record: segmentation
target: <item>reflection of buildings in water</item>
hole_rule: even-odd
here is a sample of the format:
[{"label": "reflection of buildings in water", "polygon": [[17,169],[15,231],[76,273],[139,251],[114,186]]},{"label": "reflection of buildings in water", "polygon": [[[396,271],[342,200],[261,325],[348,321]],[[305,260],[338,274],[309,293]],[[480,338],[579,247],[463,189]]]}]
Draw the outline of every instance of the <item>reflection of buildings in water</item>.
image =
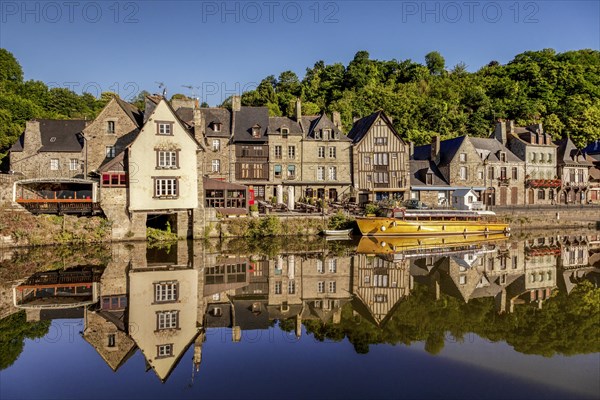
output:
[{"label": "reflection of buildings in water", "polygon": [[378,326],[383,325],[394,308],[403,297],[408,296],[413,286],[413,281],[408,260],[392,261],[389,258],[363,254],[358,254],[354,259],[352,291],[356,300],[353,304],[356,311],[369,319]]},{"label": "reflection of buildings in water", "polygon": [[[535,239],[526,240],[524,244],[525,248],[524,251],[526,259],[525,264],[523,292],[517,297],[522,301],[536,302],[538,307],[542,307],[544,301],[551,297],[552,292],[556,287],[556,273],[558,258],[561,252],[560,243],[557,237],[539,237]],[[521,302],[515,298],[514,302]]]},{"label": "reflection of buildings in water", "polygon": [[597,287],[600,282],[600,263],[597,267],[592,263],[593,255],[590,254],[590,249],[600,242],[596,242],[597,237],[591,236],[578,235],[576,236],[565,236],[561,237],[561,255],[559,259],[558,280],[558,288],[570,294],[574,287],[584,279],[591,280]]}]

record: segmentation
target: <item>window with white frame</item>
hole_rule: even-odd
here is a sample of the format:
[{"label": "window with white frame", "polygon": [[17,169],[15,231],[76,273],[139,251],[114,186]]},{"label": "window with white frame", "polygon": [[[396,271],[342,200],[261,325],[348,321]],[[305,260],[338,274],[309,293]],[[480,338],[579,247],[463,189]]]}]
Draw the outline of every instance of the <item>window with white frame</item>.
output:
[{"label": "window with white frame", "polygon": [[156,313],[157,319],[157,330],[172,329],[177,329],[179,326],[179,322],[178,317],[179,311],[174,310],[172,311],[160,311]]},{"label": "window with white frame", "polygon": [[155,197],[170,197],[178,195],[178,178],[155,178]]},{"label": "window with white frame", "polygon": [[282,174],[282,166],[280,165],[275,165],[274,168],[274,176],[277,178],[281,178]]},{"label": "window with white frame", "polygon": [[164,282],[158,282],[154,284],[154,296],[155,302],[170,302],[178,300],[178,281],[166,281]]},{"label": "window with white frame", "polygon": [[329,284],[329,293],[336,293],[336,282],[334,281],[330,281]]},{"label": "window with white frame", "polygon": [[50,160],[50,169],[53,170],[58,170],[59,168],[59,159],[54,158]]},{"label": "window with white frame", "polygon": [[319,293],[324,293],[325,291],[325,282],[323,281],[319,281],[317,286],[318,292]]},{"label": "window with white frame", "polygon": [[459,172],[461,181],[462,180],[466,180],[467,178],[467,167],[463,166],[461,166]]},{"label": "window with white frame", "polygon": [[213,123],[213,131],[216,132],[221,132],[222,128],[222,124],[220,123]]},{"label": "window with white frame", "polygon": [[174,123],[170,122],[159,121],[158,123],[157,121],[157,133],[160,135],[172,135],[173,133],[173,124]]},{"label": "window with white frame", "polygon": [[115,121],[107,121],[107,133],[114,134],[115,132]]},{"label": "window with white frame", "polygon": [[219,159],[216,159],[212,160],[212,172],[220,172],[220,161]]},{"label": "window with white frame", "polygon": [[329,158],[336,158],[336,147],[329,147]]},{"label": "window with white frame", "polygon": [[281,294],[282,292],[282,282],[280,281],[276,281],[275,284],[274,291],[275,289],[275,294]]},{"label": "window with white frame", "polygon": [[459,156],[459,161],[462,162],[466,162],[467,160],[467,154],[465,153],[460,153]]},{"label": "window with white frame", "polygon": [[323,181],[325,178],[325,167],[320,166],[318,167],[317,168],[317,180],[319,181]]},{"label": "window with white frame", "polygon": [[287,138],[289,134],[289,129],[287,127],[283,127],[282,129],[281,127],[281,134],[283,138]]},{"label": "window with white frame", "polygon": [[325,147],[323,146],[319,146],[318,149],[318,158],[325,158]]},{"label": "window with white frame", "polygon": [[79,160],[77,159],[70,159],[69,168],[71,171],[78,170],[79,168]]},{"label": "window with white frame", "polygon": [[317,264],[316,262],[317,269],[317,273],[324,273],[323,261],[321,259],[317,259]]},{"label": "window with white frame", "polygon": [[388,165],[388,153],[375,153],[373,156],[373,165],[386,166]]},{"label": "window with white frame", "polygon": [[220,149],[220,140],[218,139],[213,139],[212,144],[212,150],[215,151],[219,151]]},{"label": "window with white frame", "polygon": [[295,146],[288,146],[288,156],[290,159],[294,159],[296,154],[296,150]]},{"label": "window with white frame", "polygon": [[337,259],[329,259],[329,272],[332,273],[336,273],[337,271]]},{"label": "window with white frame", "polygon": [[295,165],[288,165],[288,178],[290,179],[294,179],[296,175],[295,170],[296,172]]},{"label": "window with white frame", "polygon": [[337,167],[333,166],[331,167],[329,167],[329,180],[333,181],[337,180]]},{"label": "window with white frame", "polygon": [[116,154],[116,151],[115,146],[106,146],[105,149],[105,154],[107,158],[114,158]]},{"label": "window with white frame", "polygon": [[467,276],[465,275],[459,275],[459,284],[461,285],[465,285],[467,282]]},{"label": "window with white frame", "polygon": [[387,137],[377,137],[374,139],[375,145],[387,145]]},{"label": "window with white frame", "polygon": [[157,358],[164,358],[173,356],[173,344],[165,344],[163,345],[158,345],[157,348]]},{"label": "window with white frame", "polygon": [[178,151],[157,151],[157,159],[158,163],[157,168],[178,168],[178,159],[177,161]]},{"label": "window with white frame", "polygon": [[365,165],[369,165],[371,163],[371,159],[370,155],[364,155],[364,156],[363,160]]},{"label": "window with white frame", "polygon": [[295,294],[295,281],[293,280],[289,280],[288,283],[288,294]]},{"label": "window with white frame", "polygon": [[275,158],[281,158],[282,156],[282,146],[278,145],[277,144],[274,148],[274,154]]}]

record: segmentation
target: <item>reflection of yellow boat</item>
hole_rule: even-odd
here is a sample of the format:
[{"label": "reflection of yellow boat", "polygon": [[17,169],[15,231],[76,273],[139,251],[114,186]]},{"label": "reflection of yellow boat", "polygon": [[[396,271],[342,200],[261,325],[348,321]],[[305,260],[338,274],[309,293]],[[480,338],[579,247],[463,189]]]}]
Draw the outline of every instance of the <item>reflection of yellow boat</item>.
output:
[{"label": "reflection of yellow boat", "polygon": [[426,237],[386,236],[385,237],[373,236],[366,236],[362,237],[358,245],[357,252],[363,254],[369,254],[388,255],[399,254],[421,256],[432,254],[440,254],[459,251],[467,251],[480,249],[487,245],[507,240],[508,235],[504,234],[492,234],[490,235],[470,235],[465,237],[461,236],[435,237]]},{"label": "reflection of yellow boat", "polygon": [[432,210],[408,210],[398,209],[391,212],[388,217],[357,217],[356,221],[362,234],[370,236],[400,236],[471,235],[476,235],[508,232],[510,229],[507,223],[497,220],[495,213],[488,211]]}]

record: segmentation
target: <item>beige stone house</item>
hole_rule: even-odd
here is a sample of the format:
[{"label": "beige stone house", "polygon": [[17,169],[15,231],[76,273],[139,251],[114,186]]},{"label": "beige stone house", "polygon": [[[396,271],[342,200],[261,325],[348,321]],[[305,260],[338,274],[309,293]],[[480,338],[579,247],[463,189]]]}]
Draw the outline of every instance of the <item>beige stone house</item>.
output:
[{"label": "beige stone house", "polygon": [[401,200],[408,198],[410,187],[409,146],[394,128],[391,121],[382,110],[377,112],[356,121],[348,134],[348,138],[353,141],[352,167],[353,187],[358,194],[358,203],[363,204],[370,201],[377,201],[389,198]]},{"label": "beige stone house", "polygon": [[557,157],[557,175],[561,182],[558,198],[559,203],[564,204],[585,204],[587,201],[587,197],[589,189],[589,172],[593,165],[591,158],[587,156],[584,152],[576,147],[569,137],[567,137],[558,142]]}]

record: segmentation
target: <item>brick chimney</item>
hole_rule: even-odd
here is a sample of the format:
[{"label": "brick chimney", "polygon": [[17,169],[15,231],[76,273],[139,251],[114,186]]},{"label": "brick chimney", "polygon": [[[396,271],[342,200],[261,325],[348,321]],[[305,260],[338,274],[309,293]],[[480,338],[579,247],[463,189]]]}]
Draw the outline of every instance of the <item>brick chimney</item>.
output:
[{"label": "brick chimney", "polygon": [[39,121],[35,120],[26,121],[26,125],[24,139],[24,151],[28,153],[34,153],[38,151],[42,146],[41,134],[40,125]]},{"label": "brick chimney", "polygon": [[194,132],[194,136],[198,142],[203,143],[204,136],[205,132],[205,123],[203,114],[201,110],[196,106],[193,111]]},{"label": "brick chimney", "polygon": [[441,145],[440,135],[436,135],[433,139],[432,143],[431,144],[431,160],[437,163],[439,160],[439,156]]},{"label": "brick chimney", "polygon": [[297,98],[295,104],[295,116],[297,121],[301,121],[302,113],[302,107],[300,98]]},{"label": "brick chimney", "polygon": [[508,120],[506,124],[503,120],[499,120],[497,121],[494,133],[494,138],[504,145],[506,145],[507,141],[507,130]]},{"label": "brick chimney", "polygon": [[235,96],[232,96],[232,111],[236,112],[241,110],[241,96],[237,95],[233,95]]},{"label": "brick chimney", "polygon": [[341,120],[341,116],[340,112],[336,111],[335,110],[332,114],[332,121],[335,127],[336,127],[341,130],[342,126]]}]

